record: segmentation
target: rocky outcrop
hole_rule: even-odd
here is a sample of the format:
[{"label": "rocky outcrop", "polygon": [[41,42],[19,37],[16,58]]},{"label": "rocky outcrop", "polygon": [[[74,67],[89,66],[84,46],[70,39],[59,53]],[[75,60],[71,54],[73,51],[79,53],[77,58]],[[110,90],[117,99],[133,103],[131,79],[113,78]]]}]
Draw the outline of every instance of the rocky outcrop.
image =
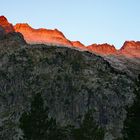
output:
[{"label": "rocky outcrop", "polygon": [[73,45],[73,46],[81,48],[85,48],[85,45],[83,44],[79,41],[71,41]]},{"label": "rocky outcrop", "polygon": [[139,45],[140,47],[140,41],[126,41],[123,46],[120,50],[123,51],[123,50],[136,49],[140,49]]},{"label": "rocky outcrop", "polygon": [[89,46],[87,46],[87,47],[89,51],[94,52],[101,55],[106,55],[115,54],[117,50],[115,48],[113,45],[110,45],[106,43],[104,44],[93,44]]},{"label": "rocky outcrop", "polygon": [[140,41],[135,42],[137,41],[126,41],[122,47],[118,52],[118,54],[121,54],[131,58],[131,57],[134,58],[140,58]]},{"label": "rocky outcrop", "polygon": [[63,33],[56,29],[55,30],[43,29],[44,28],[38,29],[34,29],[27,24],[16,24],[14,27],[15,31],[18,32],[22,33],[27,43],[32,44],[48,44],[62,46],[72,46],[72,43],[67,39],[66,38],[63,34]]},{"label": "rocky outcrop", "polygon": [[72,44],[74,48],[79,50],[82,51],[88,51],[88,50],[84,44],[83,44],[79,41],[71,41]]},{"label": "rocky outcrop", "polygon": [[11,32],[15,32],[14,31],[13,25],[9,23],[7,19],[3,16],[0,16],[0,26],[4,29],[6,34]]}]

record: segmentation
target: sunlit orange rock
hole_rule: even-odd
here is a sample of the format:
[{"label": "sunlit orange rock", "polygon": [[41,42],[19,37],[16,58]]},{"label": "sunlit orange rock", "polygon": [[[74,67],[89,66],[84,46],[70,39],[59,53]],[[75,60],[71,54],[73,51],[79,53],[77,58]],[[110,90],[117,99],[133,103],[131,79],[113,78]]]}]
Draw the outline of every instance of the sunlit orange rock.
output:
[{"label": "sunlit orange rock", "polygon": [[13,27],[14,26],[10,23],[8,21],[4,16],[0,16],[0,38],[3,38],[5,35],[6,34],[13,32],[20,32],[24,37],[27,43],[32,44],[45,44],[61,46],[73,47],[78,49],[81,50],[87,51],[87,50],[91,52],[97,53],[97,54],[106,56],[107,55],[124,55],[124,56],[132,58],[133,57],[140,58],[140,41],[126,41],[120,50],[116,50],[114,46],[106,43],[104,44],[94,44],[86,47],[85,45],[78,41],[71,41],[66,38],[63,33],[56,29],[53,30],[40,28],[41,29],[35,29],[31,27],[27,24],[17,24]]},{"label": "sunlit orange rock", "polygon": [[140,58],[140,41],[127,41],[123,44],[122,48],[118,51],[118,54],[120,54],[124,55],[128,57],[133,57]]},{"label": "sunlit orange rock", "polygon": [[71,41],[71,42],[73,46],[73,47],[77,48],[81,50],[87,50],[86,46],[79,41]]},{"label": "sunlit orange rock", "polygon": [[115,54],[117,50],[115,48],[113,45],[110,45],[106,43],[104,44],[93,44],[89,46],[87,46],[87,47],[89,51],[94,52],[101,55],[106,55]]},{"label": "sunlit orange rock", "polygon": [[84,48],[86,46],[79,41],[71,41],[73,45],[73,46],[78,47]]},{"label": "sunlit orange rock", "polygon": [[46,44],[57,45],[68,46],[72,46],[72,43],[67,39],[66,38],[63,34],[63,33],[56,29],[52,30],[40,28],[41,29],[35,29],[31,27],[27,24],[16,24],[14,27],[15,31],[18,32],[22,33],[27,43],[32,44]]},{"label": "sunlit orange rock", "polygon": [[1,16],[0,17],[0,26],[4,29],[6,34],[12,32],[14,32],[14,29],[12,24],[10,24],[6,18],[7,17]]}]

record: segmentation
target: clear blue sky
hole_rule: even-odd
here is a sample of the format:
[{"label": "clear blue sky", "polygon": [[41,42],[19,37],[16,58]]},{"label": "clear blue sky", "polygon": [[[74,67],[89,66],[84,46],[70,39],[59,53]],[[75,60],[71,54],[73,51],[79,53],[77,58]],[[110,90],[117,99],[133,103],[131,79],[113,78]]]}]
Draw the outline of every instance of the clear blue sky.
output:
[{"label": "clear blue sky", "polygon": [[32,27],[37,28],[41,27],[48,28],[52,29],[57,28],[63,32],[68,39],[73,40],[78,40],[85,44],[85,45],[89,45],[95,43],[103,43],[107,42],[114,45],[118,48],[120,48],[125,40],[140,40],[140,0],[1,0],[0,5],[0,11],[1,15],[5,15],[8,19],[13,24],[21,22],[25,22],[29,23]]}]

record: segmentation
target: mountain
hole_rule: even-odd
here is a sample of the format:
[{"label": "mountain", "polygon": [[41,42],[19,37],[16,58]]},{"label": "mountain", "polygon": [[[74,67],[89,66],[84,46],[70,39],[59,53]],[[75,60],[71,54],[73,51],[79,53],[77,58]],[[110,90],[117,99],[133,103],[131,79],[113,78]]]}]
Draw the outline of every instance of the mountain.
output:
[{"label": "mountain", "polygon": [[113,45],[110,45],[106,43],[104,44],[93,44],[89,46],[87,46],[88,50],[91,50],[89,51],[94,52],[101,55],[106,55],[115,54],[117,51]]},{"label": "mountain", "polygon": [[14,27],[15,31],[20,33],[23,34],[24,38],[25,39],[27,43],[32,44],[48,44],[61,46],[74,47],[82,51],[89,51],[103,56],[114,55],[122,55],[126,57],[132,57],[140,58],[140,47],[139,42],[131,41],[126,41],[120,50],[116,50],[115,46],[106,43],[102,44],[94,44],[87,46],[86,46],[79,41],[71,41],[66,38],[63,33],[56,29],[53,30],[40,28],[41,29],[34,29],[30,26],[27,24],[16,24]]},{"label": "mountain", "polygon": [[78,48],[85,49],[87,47],[79,41],[71,41],[72,45]]},{"label": "mountain", "polygon": [[[33,29],[27,24],[17,24],[14,28],[6,19],[5,22],[6,26],[3,25],[3,22],[0,22],[0,123],[0,140],[18,140],[22,139],[23,133],[19,127],[19,120],[23,112],[30,110],[30,103],[36,93],[41,93],[44,101],[50,110],[49,111],[49,116],[55,117],[57,122],[64,126],[68,124],[79,126],[79,119],[82,119],[86,112],[91,109],[94,110],[94,117],[97,124],[105,130],[105,140],[115,140],[122,137],[122,130],[124,126],[123,123],[126,118],[127,111],[126,108],[132,105],[135,98],[134,92],[136,88],[135,81],[140,71],[140,56],[135,54],[139,53],[139,42],[125,42],[122,48],[117,51],[112,45],[106,44],[96,44],[86,47],[81,43],[77,41],[69,41],[59,30],[37,29]],[[130,49],[132,53],[128,56]],[[2,16],[0,21],[4,21]],[[16,31],[20,29],[21,33]]]},{"label": "mountain", "polygon": [[44,44],[54,46],[59,46],[68,47],[81,51],[86,51],[94,53],[101,56],[102,57],[111,64],[111,66],[120,71],[122,71],[126,73],[130,76],[132,77],[136,77],[139,75],[140,67],[140,42],[138,41],[126,41],[120,50],[116,50],[115,46],[106,43],[102,44],[94,44],[87,46],[86,46],[79,41],[71,41],[66,38],[62,32],[56,29],[53,30],[40,28],[41,29],[34,29],[30,26],[27,24],[17,24],[14,26],[10,23],[8,21],[4,16],[0,16],[0,34],[1,34],[0,38],[3,38],[5,35],[6,34],[14,32],[17,32],[23,34],[20,36],[24,37],[24,38],[28,44]]},{"label": "mountain", "polygon": [[13,25],[9,23],[7,19],[3,16],[0,16],[0,26],[4,29],[6,34],[11,32],[15,32],[14,31]]},{"label": "mountain", "polygon": [[66,38],[62,32],[56,29],[53,30],[40,28],[41,29],[35,29],[26,23],[21,23],[17,24],[14,26],[8,22],[8,21],[4,16],[0,16],[0,31],[2,34],[2,31],[4,27],[6,33],[13,32],[20,32],[24,37],[27,43],[32,44],[49,44],[53,45],[62,46],[73,47],[83,51],[89,51],[103,56],[114,55],[122,55],[126,57],[136,58],[140,58],[140,42],[138,41],[126,41],[120,50],[116,50],[115,46],[106,43],[102,44],[94,44],[87,46],[86,46],[79,41],[71,41]]},{"label": "mountain", "polygon": [[139,41],[135,42],[137,41],[126,41],[120,50],[118,50],[115,54],[109,55],[104,56],[104,59],[108,61],[113,67],[121,71],[123,71],[127,73],[129,75],[134,78],[134,77],[137,78],[137,77],[140,73],[140,43]]},{"label": "mountain", "polygon": [[34,29],[27,24],[16,24],[14,27],[15,31],[18,32],[22,33],[27,43],[32,44],[46,44],[57,45],[61,46],[59,45],[66,46],[72,46],[72,43],[67,39],[66,38],[63,34],[63,33],[56,29],[52,30],[44,29],[43,28],[39,29]]},{"label": "mountain", "polygon": [[78,127],[80,118],[90,109],[94,110],[94,117],[97,124],[105,130],[105,139],[108,140],[108,139],[112,140],[122,136],[121,131],[123,128],[123,123],[126,117],[126,106],[130,106],[133,102],[134,97],[135,81],[126,74],[113,68],[103,57],[94,54],[86,51],[81,51],[70,48],[35,44],[37,45],[32,45],[26,44],[20,33],[10,33],[0,40],[0,114],[0,140],[18,140],[22,137],[22,133],[18,126],[21,115],[24,111],[30,110],[30,102],[36,93],[41,93],[44,101],[50,109],[49,115],[55,117],[56,119],[61,125],[72,124]]},{"label": "mountain", "polygon": [[132,58],[136,57],[134,58],[140,58],[140,41],[135,42],[137,41],[126,41],[118,53],[119,53],[128,57],[134,57]]}]

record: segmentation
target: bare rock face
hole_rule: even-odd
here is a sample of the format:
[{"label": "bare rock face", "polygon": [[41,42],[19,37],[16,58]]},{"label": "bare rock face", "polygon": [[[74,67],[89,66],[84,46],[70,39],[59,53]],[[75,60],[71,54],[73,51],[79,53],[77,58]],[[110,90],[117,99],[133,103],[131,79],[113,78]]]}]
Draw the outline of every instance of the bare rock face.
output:
[{"label": "bare rock face", "polygon": [[101,55],[106,55],[115,54],[116,52],[116,50],[114,46],[112,45],[110,45],[106,43],[104,44],[93,44],[89,46],[87,46],[88,50],[92,52],[94,52]]},{"label": "bare rock face", "polygon": [[72,46],[72,43],[67,39],[66,38],[63,34],[63,33],[56,29],[52,30],[40,28],[41,29],[34,29],[27,24],[16,24],[14,27],[15,31],[18,32],[22,33],[27,43],[32,44],[46,44],[57,45],[68,46]]},{"label": "bare rock face", "polygon": [[131,58],[133,57],[134,58],[140,58],[140,41],[126,41],[122,47],[118,52],[118,54],[121,54]]},{"label": "bare rock face", "polygon": [[9,23],[7,19],[3,16],[0,16],[0,26],[5,30],[6,34],[11,32],[15,32],[14,31],[13,25]]},{"label": "bare rock face", "polygon": [[73,46],[83,48],[86,46],[79,41],[71,41],[73,45]]},{"label": "bare rock face", "polygon": [[83,44],[79,41],[71,41],[71,42],[75,48],[77,48],[84,51],[88,51],[88,50],[84,44]]}]

